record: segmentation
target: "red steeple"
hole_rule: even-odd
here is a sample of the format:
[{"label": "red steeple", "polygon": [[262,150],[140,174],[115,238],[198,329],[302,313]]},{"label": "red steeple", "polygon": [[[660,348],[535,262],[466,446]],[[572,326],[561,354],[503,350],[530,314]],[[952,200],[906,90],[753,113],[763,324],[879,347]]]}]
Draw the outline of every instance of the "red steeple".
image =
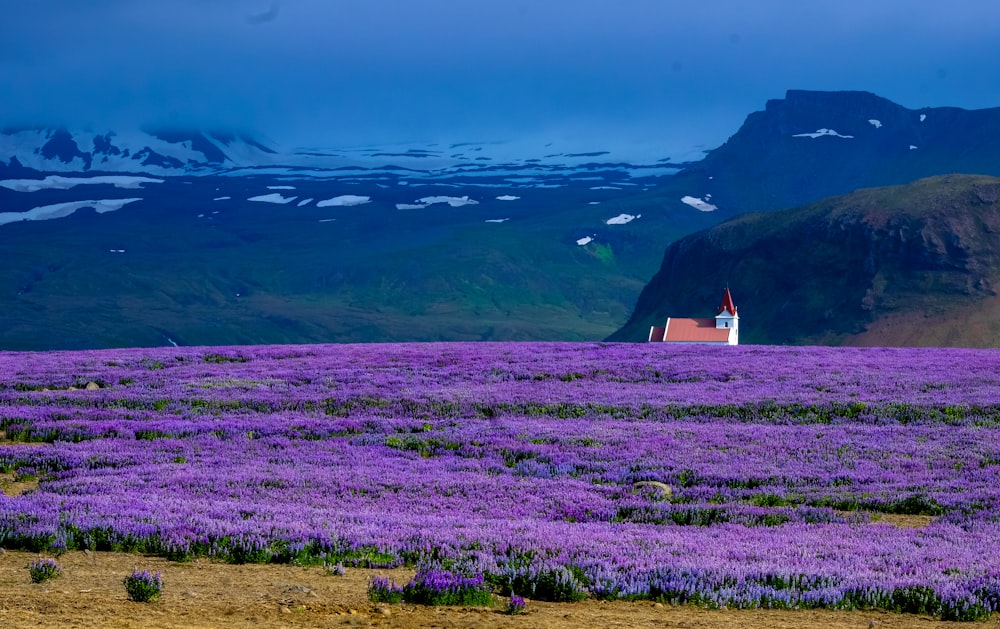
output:
[{"label": "red steeple", "polygon": [[723,295],[722,302],[717,312],[717,316],[725,311],[732,315],[736,315],[736,309],[730,292],[728,287],[726,287]]}]

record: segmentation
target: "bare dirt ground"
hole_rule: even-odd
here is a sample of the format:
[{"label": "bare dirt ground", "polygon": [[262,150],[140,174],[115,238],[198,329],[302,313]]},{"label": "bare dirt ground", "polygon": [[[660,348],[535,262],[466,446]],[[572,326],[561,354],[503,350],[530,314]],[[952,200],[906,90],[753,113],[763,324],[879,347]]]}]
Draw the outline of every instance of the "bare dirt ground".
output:
[{"label": "bare dirt ground", "polygon": [[0,473],[0,491],[9,496],[13,497],[37,488],[38,484],[38,480],[25,481],[16,479],[16,475],[12,473]]},{"label": "bare dirt ground", "polygon": [[[70,552],[56,559],[63,569],[62,577],[40,584],[32,584],[26,567],[38,554],[8,551],[0,555],[0,628],[120,627],[124,628],[357,627],[525,628],[563,629],[616,627],[714,629],[760,628],[765,629],[921,629],[936,627],[1000,627],[1000,617],[985,623],[953,623],[917,616],[875,612],[744,610],[708,610],[687,606],[676,607],[648,602],[613,602],[549,603],[528,601],[527,612],[517,616],[505,615],[500,604],[496,609],[373,604],[365,596],[370,577],[384,574],[403,584],[414,574],[411,569],[383,570],[348,569],[345,576],[330,576],[318,567],[305,568],[291,565],[229,565],[203,559],[180,563],[135,554]],[[163,598],[153,603],[135,603],[128,600],[121,580],[135,568],[162,572],[164,584]]]}]

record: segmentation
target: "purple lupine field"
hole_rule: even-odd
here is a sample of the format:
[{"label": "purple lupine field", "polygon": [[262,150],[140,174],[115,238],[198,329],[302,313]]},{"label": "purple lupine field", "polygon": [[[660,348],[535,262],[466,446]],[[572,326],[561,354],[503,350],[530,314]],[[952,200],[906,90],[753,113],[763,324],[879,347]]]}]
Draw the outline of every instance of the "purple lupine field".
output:
[{"label": "purple lupine field", "polygon": [[[653,344],[452,343],[144,349],[40,353],[0,353],[0,472],[20,480],[38,479],[38,488],[17,496],[0,495],[0,545],[49,553],[63,548],[138,551],[180,559],[204,555],[235,562],[321,562],[351,566],[464,565],[503,595],[554,583],[571,592],[601,598],[645,598],[713,607],[878,608],[966,620],[984,618],[1000,606],[1000,350],[765,347],[669,347]],[[922,526],[896,526],[899,516],[917,517]]]}]

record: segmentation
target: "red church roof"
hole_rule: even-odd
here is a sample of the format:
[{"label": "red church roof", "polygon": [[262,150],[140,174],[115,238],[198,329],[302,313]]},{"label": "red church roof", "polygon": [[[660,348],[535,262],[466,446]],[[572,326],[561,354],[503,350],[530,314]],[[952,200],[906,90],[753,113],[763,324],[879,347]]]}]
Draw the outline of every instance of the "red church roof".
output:
[{"label": "red church roof", "polygon": [[724,291],[722,302],[716,314],[720,314],[725,311],[732,315],[736,315],[736,308],[729,290],[727,286]]},{"label": "red church roof", "polygon": [[[737,344],[736,327],[738,320],[737,310],[728,287],[724,291],[722,301],[715,318],[668,318],[664,326],[651,326],[648,341],[653,342],[733,344]],[[734,321],[721,316],[726,312]]]},{"label": "red church roof", "polygon": [[716,328],[716,320],[712,318],[672,318],[668,318],[666,334],[662,341],[669,342],[709,342],[728,343],[731,328]]}]

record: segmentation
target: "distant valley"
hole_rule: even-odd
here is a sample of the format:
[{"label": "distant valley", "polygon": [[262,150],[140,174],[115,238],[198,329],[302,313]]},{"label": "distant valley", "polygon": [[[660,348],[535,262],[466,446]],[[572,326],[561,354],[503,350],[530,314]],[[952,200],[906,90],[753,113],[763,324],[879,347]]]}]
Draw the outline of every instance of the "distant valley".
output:
[{"label": "distant valley", "polygon": [[[705,239],[722,232],[701,231],[748,212],[768,213],[867,187],[893,185],[955,172],[1000,176],[1000,156],[993,147],[1000,131],[1000,109],[969,111],[947,108],[909,110],[865,92],[792,92],[749,118],[727,142],[697,162],[677,163],[655,155],[626,159],[606,151],[542,145],[531,151],[495,143],[284,151],[249,135],[185,131],[91,132],[62,129],[4,129],[0,139],[0,293],[4,309],[0,349],[70,349],[129,346],[330,342],[470,340],[592,340],[607,337],[639,341],[647,321],[670,313],[695,316],[713,306],[721,284],[728,281],[743,309],[745,342],[903,344],[993,344],[989,335],[966,338],[877,326],[891,310],[900,281],[914,294],[929,294],[910,280],[922,271],[917,259],[903,259],[876,280],[866,275],[848,290],[863,292],[889,277],[894,281],[870,298],[862,316],[822,316],[800,329],[774,323],[782,319],[767,298],[765,255],[750,265],[705,255]],[[924,180],[919,190],[879,192],[901,212],[922,212],[929,198],[993,189],[987,180]],[[968,289],[948,289],[950,304],[989,304],[994,278],[984,272]],[[793,279],[804,303],[828,308],[830,285],[816,277]],[[783,249],[782,268],[811,269],[805,250]],[[838,249],[834,238],[829,260],[850,267],[863,252]],[[925,299],[913,301],[925,313],[945,306]],[[825,242],[816,234],[794,232],[799,242]],[[934,224],[942,243],[955,224]]]},{"label": "distant valley", "polygon": [[[659,243],[686,233],[665,222],[652,230],[622,201],[680,168],[664,164],[611,161],[603,151],[582,153],[541,146],[537,157],[517,158],[504,146],[470,144],[438,147],[375,147],[280,154],[251,139],[224,141],[209,133],[171,134],[167,139],[144,133],[124,137],[58,130],[14,130],[4,140],[9,147],[20,142],[21,150],[0,158],[0,253],[7,262],[0,271],[0,292],[6,304],[0,346],[11,349],[54,349],[136,345],[433,340],[586,339],[605,337],[624,318],[659,256]],[[630,263],[648,251],[643,269]]]}]

